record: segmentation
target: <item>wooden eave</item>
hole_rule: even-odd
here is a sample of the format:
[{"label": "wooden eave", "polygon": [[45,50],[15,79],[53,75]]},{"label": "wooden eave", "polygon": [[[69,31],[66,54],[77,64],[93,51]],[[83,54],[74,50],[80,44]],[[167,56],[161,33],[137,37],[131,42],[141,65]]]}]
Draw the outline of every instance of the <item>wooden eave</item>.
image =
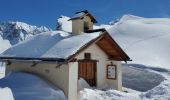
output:
[{"label": "wooden eave", "polygon": [[42,58],[28,57],[0,57],[0,61],[5,61],[12,60],[25,61],[40,61],[53,62],[60,62],[61,63],[67,61],[65,59],[61,58]]},{"label": "wooden eave", "polygon": [[126,61],[131,61],[131,60],[128,56],[121,48],[111,36],[106,32],[105,32],[104,36],[102,37],[104,38],[102,38],[98,41],[96,43],[108,56],[110,60]]}]

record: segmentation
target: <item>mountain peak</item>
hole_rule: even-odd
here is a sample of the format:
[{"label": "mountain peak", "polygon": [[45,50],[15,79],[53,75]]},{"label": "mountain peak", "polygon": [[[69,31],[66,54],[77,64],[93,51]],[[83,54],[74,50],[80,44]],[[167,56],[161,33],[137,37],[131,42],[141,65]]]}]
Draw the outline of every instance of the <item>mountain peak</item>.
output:
[{"label": "mountain peak", "polygon": [[32,25],[26,24],[28,23],[21,22],[15,21],[17,22],[11,21],[7,21],[9,22],[4,22],[0,23],[0,34],[3,38],[4,39],[5,39],[9,40],[12,45],[17,43],[23,40],[24,40],[29,37],[35,35],[33,34],[38,34],[38,33],[50,31],[52,29],[49,29],[43,26],[39,27]]}]

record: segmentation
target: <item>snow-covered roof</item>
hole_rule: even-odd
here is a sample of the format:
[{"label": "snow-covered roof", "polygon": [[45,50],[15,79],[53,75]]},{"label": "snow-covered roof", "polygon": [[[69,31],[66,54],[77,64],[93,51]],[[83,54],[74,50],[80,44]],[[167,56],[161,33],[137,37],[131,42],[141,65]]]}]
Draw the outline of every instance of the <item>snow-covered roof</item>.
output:
[{"label": "snow-covered roof", "polygon": [[81,12],[76,14],[72,17],[75,18],[80,17],[84,15],[86,13],[83,12]]},{"label": "snow-covered roof", "polygon": [[97,23],[97,20],[89,13],[90,12],[86,10],[82,10],[84,11],[76,12],[74,16],[70,19],[68,20],[73,20],[77,19],[81,18],[80,19],[85,15],[90,17],[92,21],[92,22]]},{"label": "snow-covered roof", "polygon": [[101,32],[96,32],[87,34],[83,33],[80,35],[72,36],[68,33],[61,31],[49,31],[51,32],[46,32],[36,35],[25,41],[13,46],[12,47],[8,49],[0,55],[2,57],[17,57],[34,58],[61,58],[66,59],[70,56],[77,52],[79,49],[92,40],[98,37],[98,35],[99,37]]}]

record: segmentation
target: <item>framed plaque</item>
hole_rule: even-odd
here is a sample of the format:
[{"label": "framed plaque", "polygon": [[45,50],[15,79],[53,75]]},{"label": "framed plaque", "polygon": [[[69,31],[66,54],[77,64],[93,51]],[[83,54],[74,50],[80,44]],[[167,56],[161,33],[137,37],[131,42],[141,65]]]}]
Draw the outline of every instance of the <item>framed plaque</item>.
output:
[{"label": "framed plaque", "polygon": [[112,79],[116,80],[116,75],[117,77],[116,73],[117,75],[117,66],[115,65],[107,65],[107,73],[106,71],[107,75],[107,79]]}]

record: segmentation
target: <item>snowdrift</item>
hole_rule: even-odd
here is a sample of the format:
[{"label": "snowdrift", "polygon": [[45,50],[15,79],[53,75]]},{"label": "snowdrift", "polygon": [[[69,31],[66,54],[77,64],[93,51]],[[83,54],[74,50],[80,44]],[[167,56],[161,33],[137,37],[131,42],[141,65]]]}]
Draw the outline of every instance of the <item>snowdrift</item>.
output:
[{"label": "snowdrift", "polygon": [[[2,79],[0,79],[0,87],[2,87],[2,88],[7,87],[11,89],[13,94],[14,99],[17,100],[66,100],[66,98],[63,92],[59,89],[51,85],[50,83],[43,81],[44,80],[34,75],[26,73],[18,72],[14,72],[16,73],[11,73],[7,75],[7,76]],[[5,96],[11,96],[10,92],[5,92],[8,94],[4,95]],[[4,100],[6,100],[5,98]],[[0,92],[1,94],[1,91]],[[1,90],[1,88],[0,89]]]},{"label": "snowdrift", "polygon": [[14,100],[13,95],[11,89],[6,87],[7,88],[0,88],[0,100]]},{"label": "snowdrift", "polygon": [[130,65],[124,65],[122,68],[122,83],[124,87],[133,89],[134,90],[145,92],[148,90],[150,90],[161,83],[161,82],[165,80],[165,78],[161,75],[154,72],[148,71],[142,65],[136,65],[132,64]]}]

